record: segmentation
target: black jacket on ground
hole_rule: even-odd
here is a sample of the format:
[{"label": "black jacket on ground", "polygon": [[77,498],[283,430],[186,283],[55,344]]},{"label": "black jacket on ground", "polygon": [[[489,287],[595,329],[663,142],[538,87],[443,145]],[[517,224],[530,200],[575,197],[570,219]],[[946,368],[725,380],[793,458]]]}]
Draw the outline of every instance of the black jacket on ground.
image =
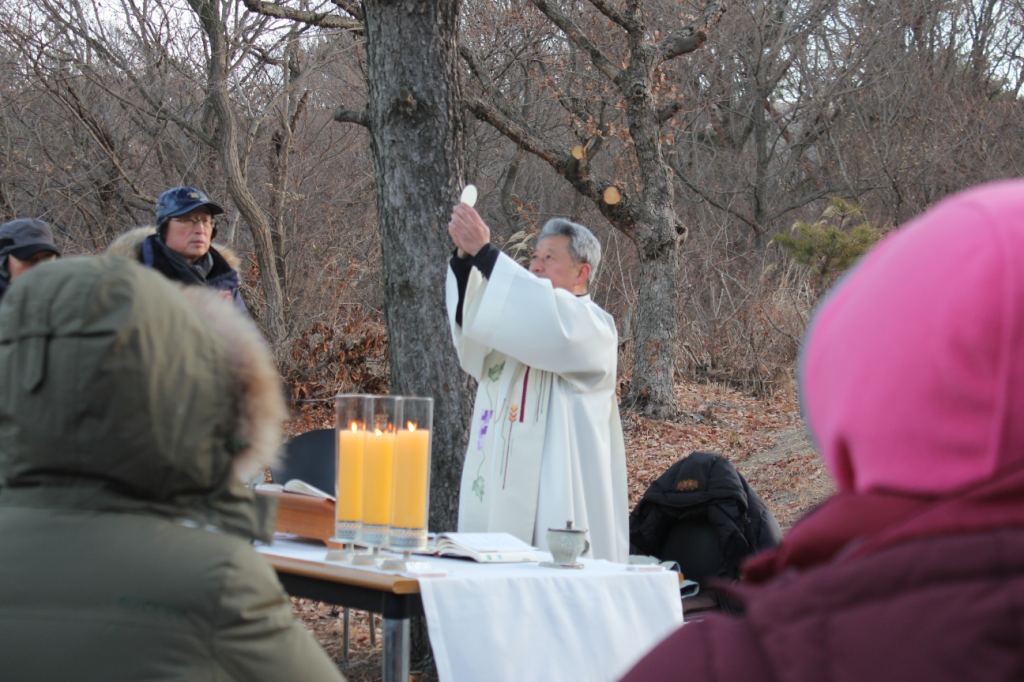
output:
[{"label": "black jacket on ground", "polygon": [[673,465],[650,486],[629,517],[630,542],[634,552],[664,558],[666,542],[674,528],[684,524],[709,525],[718,542],[718,552],[714,553],[709,573],[713,576],[730,579],[738,578],[740,564],[750,555],[777,546],[782,539],[782,532],[775,518],[739,472],[721,455],[702,452],[695,452]]}]

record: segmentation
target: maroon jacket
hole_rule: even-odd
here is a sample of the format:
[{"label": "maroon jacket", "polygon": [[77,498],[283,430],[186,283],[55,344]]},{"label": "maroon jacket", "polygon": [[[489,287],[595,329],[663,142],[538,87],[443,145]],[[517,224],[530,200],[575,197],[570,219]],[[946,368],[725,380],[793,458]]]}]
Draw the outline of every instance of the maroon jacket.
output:
[{"label": "maroon jacket", "polygon": [[624,682],[644,680],[672,681],[874,682],[926,680],[930,682],[1024,680],[1024,526],[993,513],[1011,490],[990,487],[983,494],[954,501],[917,500],[892,496],[839,495],[794,528],[778,552],[754,562],[748,577],[763,584],[737,588],[732,595],[746,608],[743,617],[712,616],[701,622],[686,624],[666,639],[625,676]]}]

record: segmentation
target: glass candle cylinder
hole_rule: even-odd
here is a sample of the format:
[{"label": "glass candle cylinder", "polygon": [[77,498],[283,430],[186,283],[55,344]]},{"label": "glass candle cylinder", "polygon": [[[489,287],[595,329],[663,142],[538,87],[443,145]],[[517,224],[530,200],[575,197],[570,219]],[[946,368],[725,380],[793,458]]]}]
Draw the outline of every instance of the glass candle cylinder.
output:
[{"label": "glass candle cylinder", "polygon": [[400,400],[401,424],[395,435],[391,504],[391,520],[388,546],[395,551],[420,551],[426,549],[428,511],[433,399],[407,397]]},{"label": "glass candle cylinder", "polygon": [[373,396],[371,404],[371,419],[368,425],[364,450],[363,505],[362,523],[359,544],[370,547],[385,547],[390,523],[392,467],[396,429],[400,418],[399,398],[387,396]]},{"label": "glass candle cylinder", "polygon": [[371,408],[372,396],[362,395],[340,395],[335,398],[336,408],[337,477],[336,527],[334,540],[347,544],[356,543],[361,524],[363,511],[364,453],[367,427],[372,417]]}]

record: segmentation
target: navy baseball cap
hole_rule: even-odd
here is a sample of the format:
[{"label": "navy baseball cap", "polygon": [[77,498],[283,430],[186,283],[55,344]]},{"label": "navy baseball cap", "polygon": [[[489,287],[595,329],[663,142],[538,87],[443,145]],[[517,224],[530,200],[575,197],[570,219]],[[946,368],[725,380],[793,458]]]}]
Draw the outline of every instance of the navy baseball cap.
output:
[{"label": "navy baseball cap", "polygon": [[197,208],[206,206],[212,215],[219,215],[226,212],[222,207],[208,198],[204,193],[197,189],[190,187],[177,187],[166,191],[158,198],[156,209],[156,223],[161,225],[173,217],[185,214]]},{"label": "navy baseball cap", "polygon": [[0,260],[8,255],[13,255],[20,260],[26,260],[43,251],[51,252],[59,256],[60,252],[55,245],[51,229],[47,223],[37,219],[24,218],[5,223],[0,228]]}]

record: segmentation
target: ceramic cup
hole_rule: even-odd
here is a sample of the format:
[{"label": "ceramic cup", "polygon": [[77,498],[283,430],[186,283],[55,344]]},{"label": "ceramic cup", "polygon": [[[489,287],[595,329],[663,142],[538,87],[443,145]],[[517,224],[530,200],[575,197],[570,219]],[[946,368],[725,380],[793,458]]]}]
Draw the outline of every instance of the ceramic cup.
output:
[{"label": "ceramic cup", "polygon": [[586,529],[574,529],[572,521],[568,521],[566,528],[557,529],[549,528],[546,536],[548,548],[552,555],[554,563],[568,566],[575,565],[579,556],[589,551],[590,543],[586,539]]}]

